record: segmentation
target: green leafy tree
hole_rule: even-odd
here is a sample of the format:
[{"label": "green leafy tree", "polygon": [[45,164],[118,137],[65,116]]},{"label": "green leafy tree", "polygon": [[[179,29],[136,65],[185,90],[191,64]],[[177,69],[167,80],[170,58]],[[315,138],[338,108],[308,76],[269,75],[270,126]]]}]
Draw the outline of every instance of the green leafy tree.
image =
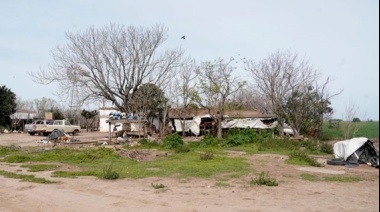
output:
[{"label": "green leafy tree", "polygon": [[203,97],[198,99],[198,101],[202,107],[208,108],[213,118],[217,124],[217,137],[220,138],[222,137],[222,122],[226,107],[225,107],[229,100],[228,98],[241,89],[246,85],[246,82],[241,80],[233,75],[235,68],[231,63],[235,60],[232,58],[228,60],[218,59],[212,62],[208,61],[203,63],[202,67],[198,70],[200,78],[199,89],[200,87],[200,94]]},{"label": "green leafy tree", "polygon": [[134,111],[142,112],[145,114],[149,115],[150,112],[156,112],[158,106],[167,101],[164,94],[163,90],[158,87],[157,85],[149,83],[141,85],[132,96],[130,103],[129,102],[130,108]]},{"label": "green leafy tree", "polygon": [[323,117],[333,112],[333,110],[330,106],[331,104],[329,100],[320,95],[316,89],[312,86],[308,86],[302,90],[295,91],[287,98],[286,102],[283,106],[284,110],[284,114],[281,114],[281,117],[285,117],[285,123],[291,123],[293,129],[303,135],[308,135],[313,136],[320,137],[321,129],[323,122]]},{"label": "green leafy tree", "polygon": [[66,119],[65,118],[61,110],[57,107],[52,107],[51,109],[46,112],[52,112],[53,116],[53,118],[58,120],[62,119]]},{"label": "green leafy tree", "polygon": [[11,91],[10,89],[3,85],[3,86],[0,87],[0,126],[10,126],[11,122],[10,115],[14,114],[16,111],[17,104],[16,103],[16,94]]}]

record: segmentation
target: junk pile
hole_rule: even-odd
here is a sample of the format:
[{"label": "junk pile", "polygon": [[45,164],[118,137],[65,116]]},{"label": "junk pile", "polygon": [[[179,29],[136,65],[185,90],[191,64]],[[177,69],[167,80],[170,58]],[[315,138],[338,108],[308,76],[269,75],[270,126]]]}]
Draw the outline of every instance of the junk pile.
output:
[{"label": "junk pile", "polygon": [[48,137],[44,138],[39,141],[36,142],[39,143],[54,143],[54,147],[56,144],[57,143],[66,143],[78,141],[71,136],[65,133],[61,130],[55,129],[50,133]]},{"label": "junk pile", "polygon": [[327,160],[327,164],[332,165],[344,165],[347,167],[356,167],[360,164],[365,164],[369,165],[373,167],[379,168],[379,152],[374,146],[372,141],[367,138],[363,137],[359,137],[346,140],[340,141],[334,144],[333,149],[334,149],[335,159]]}]

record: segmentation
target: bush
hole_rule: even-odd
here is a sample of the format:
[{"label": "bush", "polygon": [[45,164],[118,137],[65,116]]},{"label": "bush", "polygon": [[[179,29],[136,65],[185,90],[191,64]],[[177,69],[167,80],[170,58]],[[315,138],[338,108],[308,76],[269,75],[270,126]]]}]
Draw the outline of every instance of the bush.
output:
[{"label": "bush", "polygon": [[163,140],[163,145],[165,148],[172,149],[176,149],[182,146],[183,146],[184,143],[182,138],[178,133],[174,133],[166,136]]},{"label": "bush", "polygon": [[167,187],[163,184],[159,183],[160,184],[151,183],[151,186],[156,189],[159,189]]},{"label": "bush", "polygon": [[250,183],[253,185],[259,185],[274,186],[278,186],[278,181],[277,183],[276,179],[269,177],[268,171],[267,173],[261,172],[254,180],[253,177]]},{"label": "bush", "polygon": [[103,174],[102,178],[104,179],[115,180],[113,179],[118,179],[120,175],[115,171],[113,170],[113,166],[111,163],[110,165],[104,168],[103,170]]},{"label": "bush", "polygon": [[200,159],[203,160],[209,160],[213,158],[214,154],[212,151],[207,151],[205,152],[201,152],[200,155]]},{"label": "bush", "polygon": [[200,140],[199,145],[203,147],[208,146],[217,146],[221,141],[217,138],[209,134],[207,135],[206,135]]},{"label": "bush", "polygon": [[287,161],[287,162],[295,164],[303,164],[312,166],[317,167],[322,167],[322,164],[320,163],[315,159],[309,156],[304,152],[298,151],[296,151],[289,154],[289,158]]},{"label": "bush", "polygon": [[333,147],[334,146],[325,142],[323,142],[320,147],[320,151],[324,153],[331,154],[335,153],[334,152]]}]

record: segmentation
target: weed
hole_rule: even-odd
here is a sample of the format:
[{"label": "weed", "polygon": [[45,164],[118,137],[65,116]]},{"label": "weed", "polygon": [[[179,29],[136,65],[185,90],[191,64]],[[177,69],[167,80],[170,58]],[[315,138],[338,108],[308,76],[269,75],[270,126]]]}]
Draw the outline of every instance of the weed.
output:
[{"label": "weed", "polygon": [[221,141],[221,140],[213,136],[208,134],[209,135],[204,136],[201,140],[200,139],[199,146],[203,147],[210,146],[217,146]]},{"label": "weed", "polygon": [[254,180],[252,177],[250,184],[253,185],[259,185],[274,186],[278,186],[278,181],[277,183],[276,179],[269,177],[269,173],[267,171],[266,173],[262,172],[257,176],[256,176]]},{"label": "weed", "polygon": [[9,146],[0,146],[0,156],[4,156],[9,154],[10,153],[16,152],[20,150],[21,148],[21,147],[13,144]]},{"label": "weed", "polygon": [[113,170],[113,165],[111,162],[111,164],[104,168],[103,170],[103,174],[102,178],[104,179],[115,180],[113,179],[118,179],[120,177],[119,173]]},{"label": "weed", "polygon": [[301,178],[305,180],[312,181],[319,181],[319,178],[317,176],[310,174],[304,173],[306,174],[301,174]]},{"label": "weed", "polygon": [[214,157],[214,153],[211,151],[207,151],[205,152],[201,152],[200,155],[200,159],[206,161],[204,160],[209,160],[213,158]]},{"label": "weed", "polygon": [[304,165],[308,165],[316,167],[320,167],[324,166],[315,159],[309,156],[304,152],[298,151],[296,151],[289,154],[289,157],[286,162],[290,164]]},{"label": "weed", "polygon": [[225,182],[216,182],[215,185],[217,187],[230,187],[231,185],[229,183]]},{"label": "weed", "polygon": [[37,178],[33,175],[28,175],[18,174],[10,172],[5,172],[7,171],[0,170],[0,175],[4,175],[2,176],[9,178],[20,179],[21,181],[30,182],[46,184],[57,183],[54,181],[50,181],[43,178]]},{"label": "weed", "polygon": [[190,150],[189,146],[185,145],[182,145],[175,148],[175,153],[183,153],[190,152]]},{"label": "weed", "polygon": [[335,153],[334,152],[333,147],[334,146],[325,142],[323,142],[320,146],[320,151],[324,153],[331,154]]},{"label": "weed", "polygon": [[173,133],[166,136],[163,140],[163,146],[168,149],[174,149],[178,148],[184,144],[182,137],[177,133]]},{"label": "weed", "polygon": [[22,165],[21,167],[27,168],[29,169],[28,171],[32,172],[47,171],[54,170],[58,168],[59,167],[58,165],[46,164],[37,164],[35,165]]},{"label": "weed", "polygon": [[314,175],[308,174],[301,174],[301,178],[305,180],[312,181],[319,181],[336,182],[345,182],[343,183],[352,182],[357,182],[363,180],[359,177],[355,176],[329,176],[319,177]]},{"label": "weed", "polygon": [[156,189],[161,189],[166,187],[166,186],[160,183],[156,184],[155,183],[151,183],[151,186]]},{"label": "weed", "polygon": [[355,176],[325,176],[327,177],[323,177],[324,181],[339,182],[357,182],[363,180],[359,177]]}]

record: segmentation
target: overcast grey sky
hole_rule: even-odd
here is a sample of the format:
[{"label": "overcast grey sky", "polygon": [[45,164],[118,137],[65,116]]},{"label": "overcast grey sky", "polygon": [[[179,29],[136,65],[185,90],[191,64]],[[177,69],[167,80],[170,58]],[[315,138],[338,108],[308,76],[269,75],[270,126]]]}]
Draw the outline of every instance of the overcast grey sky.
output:
[{"label": "overcast grey sky", "polygon": [[[24,100],[30,100],[44,96],[53,98],[54,85],[41,85],[33,83],[27,72],[38,70],[51,62],[50,50],[57,45],[63,45],[66,41],[64,34],[67,30],[74,32],[93,26],[100,27],[112,23],[148,27],[160,23],[169,27],[167,46],[181,47],[196,60],[211,60],[221,57],[227,59],[239,55],[258,61],[279,49],[290,50],[308,58],[309,62],[326,77],[330,76],[333,80],[329,87],[330,93],[338,92],[343,88],[343,93],[332,100],[336,118],[344,118],[345,109],[350,103],[358,106],[357,116],[362,119],[379,120],[379,0],[230,0],[194,0],[190,1],[172,0],[106,0],[102,1],[90,0],[60,0],[54,1],[0,0],[0,84],[9,88]],[[179,38],[186,34],[186,40]]]}]

